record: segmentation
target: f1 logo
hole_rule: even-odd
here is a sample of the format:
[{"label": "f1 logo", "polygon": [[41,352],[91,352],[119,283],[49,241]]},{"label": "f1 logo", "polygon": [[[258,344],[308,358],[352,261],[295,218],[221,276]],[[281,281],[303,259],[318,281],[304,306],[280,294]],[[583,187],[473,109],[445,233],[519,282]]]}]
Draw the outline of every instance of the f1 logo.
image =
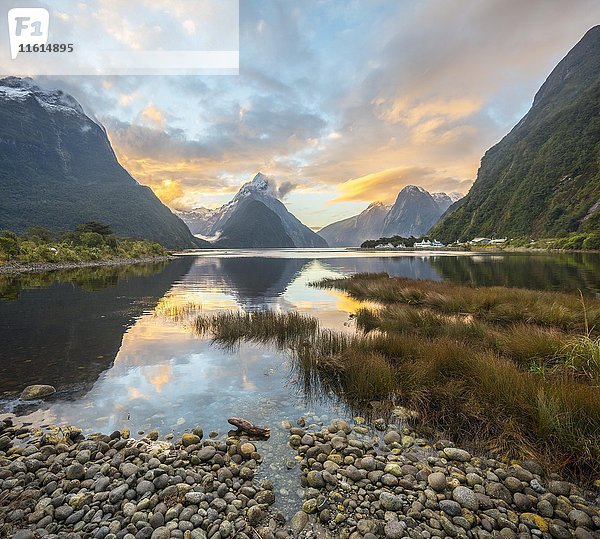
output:
[{"label": "f1 logo", "polygon": [[11,8],[8,13],[8,23],[10,39],[11,57],[14,61],[20,50],[21,45],[44,45],[48,42],[49,19],[49,13],[47,9],[43,8]]}]

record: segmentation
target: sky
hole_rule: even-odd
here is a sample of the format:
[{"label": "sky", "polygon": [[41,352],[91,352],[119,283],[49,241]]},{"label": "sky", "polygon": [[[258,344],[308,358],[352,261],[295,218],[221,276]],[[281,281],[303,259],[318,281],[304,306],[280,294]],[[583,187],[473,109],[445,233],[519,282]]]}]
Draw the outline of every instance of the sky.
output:
[{"label": "sky", "polygon": [[[166,204],[175,209],[218,206],[228,201],[242,184],[259,171],[273,178],[289,210],[314,229],[357,213],[374,201],[392,202],[401,188],[412,183],[434,192],[468,192],[484,152],[503,137],[530,107],[534,94],[556,64],[600,18],[600,3],[596,0],[303,0],[241,0],[239,10],[240,75],[236,76],[162,76],[62,77],[45,79],[45,84],[58,85],[76,97],[105,127],[120,162],[141,183],[149,185]],[[93,0],[104,18],[95,31],[95,40],[110,37],[135,48],[136,37],[127,34],[110,9],[118,0]],[[191,31],[188,17],[176,16],[168,26]],[[150,11],[136,9],[137,17],[150,17]],[[152,39],[168,41],[168,36],[156,34]]]}]

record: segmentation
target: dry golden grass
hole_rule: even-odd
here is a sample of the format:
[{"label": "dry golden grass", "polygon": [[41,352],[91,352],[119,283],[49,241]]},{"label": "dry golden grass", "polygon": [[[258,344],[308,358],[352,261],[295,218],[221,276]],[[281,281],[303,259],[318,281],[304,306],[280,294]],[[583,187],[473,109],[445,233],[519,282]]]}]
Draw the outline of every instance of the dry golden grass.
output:
[{"label": "dry golden grass", "polygon": [[489,287],[479,288],[446,282],[397,278],[391,278],[386,274],[359,274],[346,279],[326,279],[315,284],[315,286],[344,290],[357,299],[380,301],[384,303],[403,304],[430,308],[440,313],[460,315],[470,314],[480,320],[498,324],[506,324],[520,322],[533,323],[544,326],[579,332],[600,331],[600,300],[588,298],[583,303],[580,296],[573,294],[502,287]]}]

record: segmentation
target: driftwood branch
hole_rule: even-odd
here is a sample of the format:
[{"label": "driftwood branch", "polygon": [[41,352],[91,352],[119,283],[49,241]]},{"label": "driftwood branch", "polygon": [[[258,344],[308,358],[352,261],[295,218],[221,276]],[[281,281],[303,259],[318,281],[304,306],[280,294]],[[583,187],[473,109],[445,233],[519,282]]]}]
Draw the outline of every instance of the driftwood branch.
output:
[{"label": "driftwood branch", "polygon": [[227,422],[236,427],[238,430],[251,435],[259,437],[268,438],[270,435],[270,429],[266,427],[257,426],[248,421],[244,419],[235,417],[230,417]]}]

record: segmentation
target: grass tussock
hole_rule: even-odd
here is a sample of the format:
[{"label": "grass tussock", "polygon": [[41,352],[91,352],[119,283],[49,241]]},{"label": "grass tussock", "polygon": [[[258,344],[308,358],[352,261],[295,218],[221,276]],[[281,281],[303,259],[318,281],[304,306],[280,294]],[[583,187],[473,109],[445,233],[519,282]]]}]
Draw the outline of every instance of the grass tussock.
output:
[{"label": "grass tussock", "polygon": [[[224,313],[196,318],[196,331],[229,346],[243,340],[273,344],[291,353],[297,376],[305,391],[316,396],[325,393],[336,395],[354,409],[366,414],[373,401],[405,406],[418,411],[422,427],[448,432],[452,437],[512,458],[534,457],[553,468],[577,475],[600,473],[600,391],[597,384],[600,367],[600,338],[594,336],[596,301],[590,300],[583,304],[580,297],[554,293],[519,291],[496,288],[488,292],[460,286],[395,279],[382,275],[360,277],[320,284],[347,290],[356,297],[382,302],[381,309],[362,308],[356,314],[358,333],[351,335],[320,328],[315,318],[295,313]],[[509,302],[523,294],[519,308]]]},{"label": "grass tussock", "polygon": [[384,303],[403,304],[432,309],[439,313],[451,315],[470,315],[480,320],[496,324],[531,323],[542,326],[559,328],[567,331],[592,332],[600,331],[600,300],[588,298],[584,300],[579,295],[548,291],[540,291],[501,287],[491,287],[479,288],[446,282],[397,278],[391,278],[386,274],[359,274],[346,279],[326,279],[314,284],[324,288],[334,288],[345,291],[357,299],[378,301]]},{"label": "grass tussock", "polygon": [[201,312],[203,308],[201,303],[193,302],[179,303],[168,298],[167,298],[160,301],[155,309],[155,315],[170,319],[176,321],[183,321],[187,320]]},{"label": "grass tussock", "polygon": [[278,313],[271,311],[264,311],[260,312],[223,312],[211,315],[197,317],[194,322],[194,329],[198,335],[210,335],[214,340],[226,345],[233,345],[243,339],[263,343],[274,343],[281,347],[299,346],[313,338],[318,331],[319,325],[316,319],[296,313]]}]

